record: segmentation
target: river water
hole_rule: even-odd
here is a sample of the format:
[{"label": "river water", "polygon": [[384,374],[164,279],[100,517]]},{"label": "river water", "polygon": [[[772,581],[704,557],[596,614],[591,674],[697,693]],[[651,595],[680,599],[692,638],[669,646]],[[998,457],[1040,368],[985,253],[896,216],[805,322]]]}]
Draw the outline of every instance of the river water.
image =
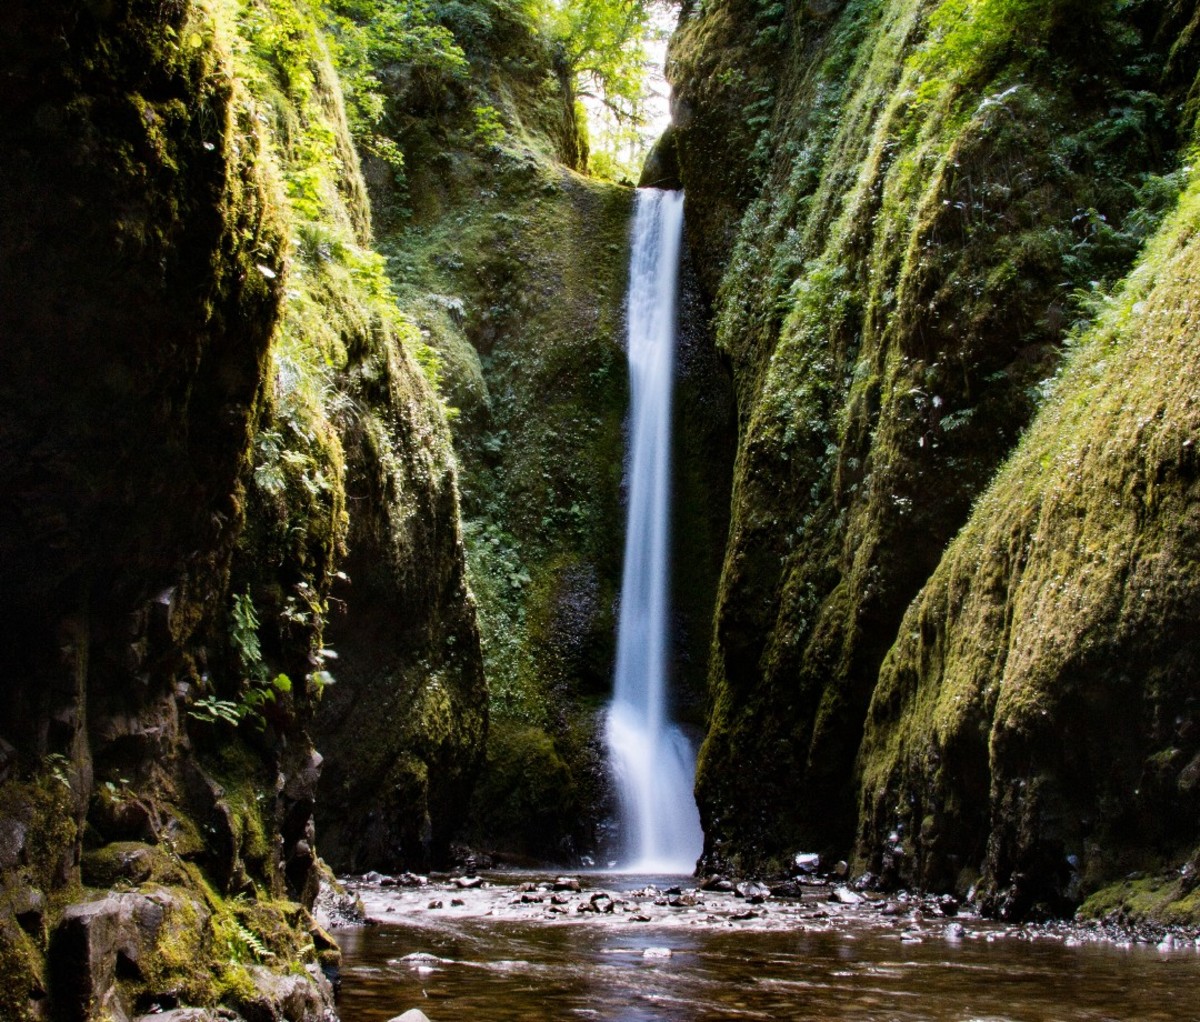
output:
[{"label": "river water", "polygon": [[[487,887],[461,891],[448,881],[414,889],[363,886],[359,892],[375,925],[337,930],[344,957],[340,1011],[343,1022],[385,1022],[409,1008],[420,1008],[432,1021],[598,1019],[625,1022],[757,1019],[985,1022],[1070,1022],[1074,1020],[1200,1020],[1200,950],[1191,942],[1176,941],[1174,947],[1097,940],[1078,928],[1023,930],[964,916],[947,919],[917,902],[887,906],[881,900],[841,905],[832,887],[814,887],[798,899],[771,899],[752,908],[730,894],[688,893],[686,878],[584,876],[580,893],[542,890],[521,891],[544,878],[490,876]],[[601,912],[582,911],[594,901]],[[673,886],[685,895],[667,898]]]}]

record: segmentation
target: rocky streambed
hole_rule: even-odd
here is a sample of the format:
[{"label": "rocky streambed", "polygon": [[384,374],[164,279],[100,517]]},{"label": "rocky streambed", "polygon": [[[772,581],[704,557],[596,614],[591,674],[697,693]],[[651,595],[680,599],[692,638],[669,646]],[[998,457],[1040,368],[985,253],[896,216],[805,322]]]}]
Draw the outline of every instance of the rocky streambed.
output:
[{"label": "rocky streambed", "polygon": [[384,1022],[416,1007],[435,1022],[459,1019],[599,1018],[634,1021],[744,1018],[891,1020],[1015,1020],[1200,1019],[1200,938],[1188,932],[1133,933],[1097,924],[1052,924],[1025,928],[983,920],[951,899],[862,893],[837,880],[813,877],[778,885],[608,874],[554,875],[491,873],[480,875],[347,878],[340,907],[326,898],[326,917],[344,950],[340,1012],[344,1022]]}]

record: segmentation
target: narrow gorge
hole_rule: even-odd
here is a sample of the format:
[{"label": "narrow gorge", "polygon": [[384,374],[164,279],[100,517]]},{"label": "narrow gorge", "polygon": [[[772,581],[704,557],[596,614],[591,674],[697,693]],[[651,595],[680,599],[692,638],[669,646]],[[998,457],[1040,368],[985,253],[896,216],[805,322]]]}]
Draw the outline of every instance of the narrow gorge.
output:
[{"label": "narrow gorge", "polygon": [[[1058,921],[1183,943],[1200,937],[1200,530],[1197,114],[1200,109],[1200,11],[1192,0],[8,0],[0,14],[0,624],[11,663],[0,688],[0,1022],[332,1022],[337,984],[398,967],[390,929],[439,912],[508,912],[483,893],[523,870],[691,872],[709,893],[648,877],[624,900],[537,878],[511,904],[664,926],[667,912],[787,934],[833,923],[808,911],[815,890],[852,912],[963,914],[987,927]],[[671,125],[649,139],[647,75],[665,24]],[[692,951],[668,937],[634,950],[694,978],[722,940]],[[462,881],[444,900],[417,888],[385,906],[365,875]],[[590,984],[615,953],[589,937],[557,965]],[[665,1019],[692,995],[662,988],[627,1017]],[[764,963],[823,961],[820,942],[762,951]],[[799,1017],[883,1018],[868,1004],[835,1016],[835,994]],[[661,342],[656,383],[640,377],[640,342]],[[404,1005],[342,1009],[345,1022],[397,1016]],[[639,298],[640,257],[661,271],[653,295]],[[385,920],[377,938],[338,925],[363,915]],[[724,999],[740,973],[703,980]],[[430,1001],[433,1022],[460,1009]]]}]

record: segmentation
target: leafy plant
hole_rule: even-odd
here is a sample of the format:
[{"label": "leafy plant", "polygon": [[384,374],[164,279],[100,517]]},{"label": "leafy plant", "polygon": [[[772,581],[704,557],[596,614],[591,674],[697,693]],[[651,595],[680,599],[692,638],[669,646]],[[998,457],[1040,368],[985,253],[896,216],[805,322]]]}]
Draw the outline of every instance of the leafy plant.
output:
[{"label": "leafy plant", "polygon": [[488,105],[475,106],[473,110],[475,122],[473,135],[476,143],[482,146],[491,146],[501,144],[506,134],[506,130],[495,107]]},{"label": "leafy plant", "polygon": [[332,43],[331,48],[347,100],[347,112],[353,134],[365,147],[399,168],[403,162],[398,149],[375,130],[382,120],[386,103],[380,69],[402,65],[426,84],[427,89],[434,92],[444,80],[464,78],[469,70],[466,58],[452,31],[436,21],[436,11],[424,0],[323,0],[321,6]]},{"label": "leafy plant", "polygon": [[72,765],[70,760],[65,755],[58,753],[48,754],[44,759],[54,779],[68,791],[72,790],[69,772]]},{"label": "leafy plant", "polygon": [[238,704],[231,701],[219,699],[213,695],[209,695],[194,702],[188,711],[188,716],[205,723],[216,723],[220,721],[236,726],[241,720],[245,713],[245,709]]},{"label": "leafy plant", "polygon": [[234,924],[239,939],[261,962],[276,958],[275,954],[271,951],[257,934],[236,920]]}]

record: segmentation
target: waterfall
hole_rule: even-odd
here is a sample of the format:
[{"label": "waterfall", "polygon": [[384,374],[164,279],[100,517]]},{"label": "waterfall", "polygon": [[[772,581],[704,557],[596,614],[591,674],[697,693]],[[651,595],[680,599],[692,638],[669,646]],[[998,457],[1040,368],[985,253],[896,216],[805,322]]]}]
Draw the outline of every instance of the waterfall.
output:
[{"label": "waterfall", "polygon": [[608,711],[606,733],[610,761],[617,784],[623,849],[621,868],[640,872],[691,873],[702,850],[703,838],[693,794],[695,754],[685,735],[667,717],[666,693],[668,681],[671,408],[676,332],[677,283],[683,220],[683,193],[642,188],[637,194],[633,224],[627,323],[631,397],[628,508],[613,701]]}]

